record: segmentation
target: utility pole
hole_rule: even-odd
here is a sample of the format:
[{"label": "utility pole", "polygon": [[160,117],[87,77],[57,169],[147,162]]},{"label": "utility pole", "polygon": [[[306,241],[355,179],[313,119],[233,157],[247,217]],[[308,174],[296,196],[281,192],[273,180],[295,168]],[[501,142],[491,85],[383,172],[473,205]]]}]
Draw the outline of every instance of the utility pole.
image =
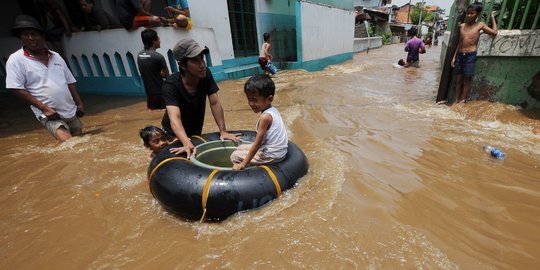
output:
[{"label": "utility pole", "polygon": [[434,17],[432,29],[432,41],[433,43],[436,37],[436,27],[438,23],[438,8],[435,12]]},{"label": "utility pole", "polygon": [[408,14],[407,21],[407,25],[409,22],[410,15],[411,5],[411,0],[409,0]]},{"label": "utility pole", "polygon": [[419,20],[418,27],[417,25],[418,31],[417,36],[419,37],[421,36],[422,24],[422,16],[424,8],[424,1],[422,0],[421,3]]},{"label": "utility pole", "polygon": [[448,101],[448,91],[451,85],[452,75],[452,68],[450,64],[458,45],[459,39],[460,23],[463,23],[466,13],[466,9],[468,4],[468,0],[456,0],[455,4],[456,6],[456,11],[455,18],[450,36],[447,50],[445,56],[444,61],[441,65],[442,69],[440,82],[436,99],[436,102]]}]

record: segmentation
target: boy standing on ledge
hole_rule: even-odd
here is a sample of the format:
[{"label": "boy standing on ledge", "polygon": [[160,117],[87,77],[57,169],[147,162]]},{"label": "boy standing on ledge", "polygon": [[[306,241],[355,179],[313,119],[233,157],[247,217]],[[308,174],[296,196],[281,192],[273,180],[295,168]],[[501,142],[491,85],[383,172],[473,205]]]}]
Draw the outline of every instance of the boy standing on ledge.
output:
[{"label": "boy standing on ledge", "polygon": [[493,28],[488,27],[484,22],[476,22],[478,16],[482,10],[482,5],[477,3],[468,5],[466,19],[466,23],[462,23],[460,26],[460,36],[458,46],[451,63],[451,66],[455,68],[455,72],[457,75],[456,79],[455,96],[456,102],[464,103],[469,93],[471,81],[475,71],[475,65],[477,58],[477,45],[480,35],[480,30],[495,37],[498,32],[496,21],[493,12],[491,15]]}]

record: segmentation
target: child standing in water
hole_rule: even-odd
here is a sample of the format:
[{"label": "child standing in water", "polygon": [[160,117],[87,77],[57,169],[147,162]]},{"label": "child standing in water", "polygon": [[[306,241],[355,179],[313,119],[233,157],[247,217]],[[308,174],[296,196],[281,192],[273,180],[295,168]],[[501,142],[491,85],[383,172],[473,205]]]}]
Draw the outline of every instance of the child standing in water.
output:
[{"label": "child standing in water", "polygon": [[233,163],[233,170],[242,170],[250,164],[264,164],[279,161],[283,159],[287,153],[288,141],[288,135],[279,112],[272,104],[275,93],[275,85],[271,78],[267,75],[253,75],[245,84],[244,89],[249,105],[255,113],[261,113],[256,125],[256,129],[257,133],[254,142],[250,144],[241,144],[231,155],[231,160]]},{"label": "child standing in water", "polygon": [[[143,141],[145,147],[149,148],[152,151],[149,156],[149,160],[162,151],[164,147],[174,142],[170,142],[167,140],[166,133],[161,129],[155,126],[147,126],[138,132],[140,136]],[[186,152],[185,147],[178,147],[174,148],[170,148],[170,153],[177,155]]]},{"label": "child standing in water", "polygon": [[264,33],[263,36],[264,42],[261,48],[260,52],[260,56],[258,62],[263,70],[265,75],[269,75],[270,73],[267,66],[268,62],[272,60],[273,56],[269,53],[271,45],[270,43],[271,41],[271,37],[269,33]]},{"label": "child standing in water", "polygon": [[493,12],[491,15],[493,28],[488,27],[484,22],[478,22],[476,21],[479,14],[482,10],[482,5],[475,3],[467,7],[466,23],[460,24],[460,29],[459,42],[455,53],[451,62],[451,66],[455,68],[456,77],[455,98],[457,102],[461,103],[465,102],[470,90],[470,83],[475,71],[475,65],[477,58],[477,44],[482,30],[486,33],[496,37],[498,30],[496,22]]}]

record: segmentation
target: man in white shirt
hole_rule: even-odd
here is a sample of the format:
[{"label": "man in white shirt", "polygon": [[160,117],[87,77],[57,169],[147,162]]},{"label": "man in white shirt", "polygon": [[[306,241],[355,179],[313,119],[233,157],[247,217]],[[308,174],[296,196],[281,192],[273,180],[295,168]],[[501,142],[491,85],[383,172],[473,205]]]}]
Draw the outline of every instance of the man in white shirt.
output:
[{"label": "man in white shirt", "polygon": [[82,134],[82,124],[79,118],[85,114],[83,104],[75,85],[76,81],[62,57],[58,53],[45,49],[45,32],[33,17],[26,15],[21,15],[16,18],[16,24],[12,29],[12,33],[23,41],[23,47],[11,55],[6,63],[6,88],[12,91],[17,96],[29,104],[36,117],[49,131],[56,139],[62,142],[67,140],[74,136]]}]

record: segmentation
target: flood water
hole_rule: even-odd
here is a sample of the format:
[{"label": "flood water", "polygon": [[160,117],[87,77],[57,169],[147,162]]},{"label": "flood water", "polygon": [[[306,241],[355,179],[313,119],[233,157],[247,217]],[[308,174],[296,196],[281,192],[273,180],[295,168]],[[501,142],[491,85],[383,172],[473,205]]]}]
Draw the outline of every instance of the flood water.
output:
[{"label": "flood water", "polygon": [[[354,59],[318,72],[280,71],[275,79],[277,92],[274,104],[280,111],[293,141],[303,149],[310,163],[309,173],[279,199],[259,209],[238,214],[220,223],[185,222],[163,210],[150,193],[146,176],[148,153],[138,136],[138,130],[148,124],[160,125],[162,113],[145,111],[145,98],[83,96],[88,115],[83,118],[85,135],[59,145],[35,120],[29,108],[11,96],[1,96],[0,145],[0,269],[353,269],[534,269],[540,265],[540,112],[502,104],[479,101],[451,106],[434,104],[439,78],[439,47],[431,47],[421,58],[421,69],[395,69],[391,64],[406,55],[401,44],[355,54]],[[242,88],[245,80],[219,82],[228,130],[254,128],[257,117],[248,106]],[[481,150],[484,144],[496,145],[508,154],[506,160],[496,161]],[[217,128],[208,109],[204,132],[214,132]]]}]

